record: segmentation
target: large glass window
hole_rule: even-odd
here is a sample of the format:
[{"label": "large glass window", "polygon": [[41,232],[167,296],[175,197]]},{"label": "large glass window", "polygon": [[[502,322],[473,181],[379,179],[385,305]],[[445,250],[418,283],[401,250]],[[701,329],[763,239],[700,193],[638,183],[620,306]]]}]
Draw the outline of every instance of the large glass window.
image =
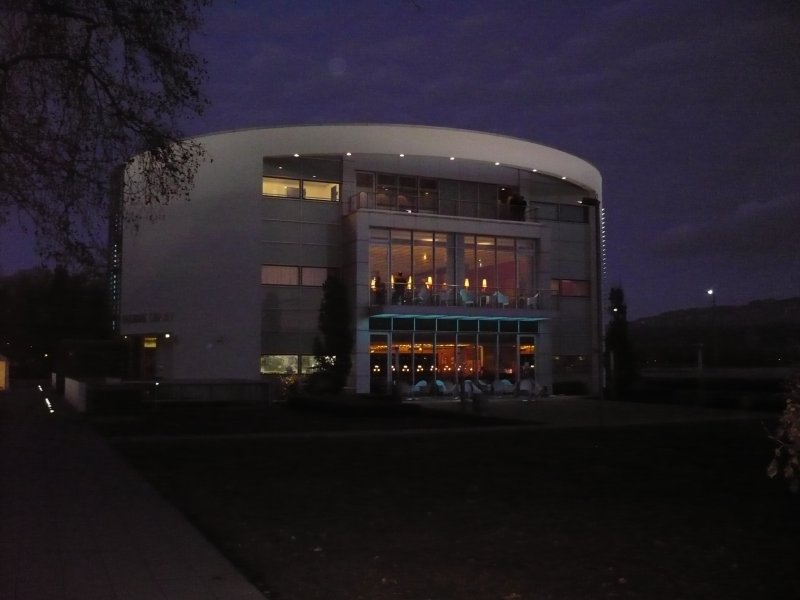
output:
[{"label": "large glass window", "polygon": [[412,297],[411,293],[413,288],[411,232],[404,230],[391,230],[391,267],[392,271],[391,282],[392,293],[391,298],[391,304],[400,304],[407,303]]},{"label": "large glass window", "polygon": [[389,298],[387,291],[390,281],[389,251],[390,243],[389,230],[381,229],[370,229],[369,261],[371,305],[381,305],[386,304]]},{"label": "large glass window", "polygon": [[298,355],[262,355],[260,358],[260,372],[263,374],[294,374],[298,373]]},{"label": "large glass window", "polygon": [[535,242],[532,240],[516,240],[517,254],[516,261],[518,272],[518,286],[517,293],[519,298],[524,301],[524,305],[533,308],[538,300],[536,284],[535,283],[535,265],[534,256]]},{"label": "large glass window", "polygon": [[303,197],[307,199],[338,201],[339,199],[339,184],[331,182],[309,181],[307,180],[303,182]]},{"label": "large glass window", "polygon": [[476,254],[477,258],[476,281],[476,287],[481,299],[481,304],[488,305],[495,294],[497,287],[496,251],[495,238],[483,236],[478,236],[477,241]]},{"label": "large glass window", "polygon": [[478,206],[480,195],[480,184],[472,182],[460,182],[457,214],[461,216],[474,217],[478,216]]},{"label": "large glass window", "polygon": [[433,304],[433,292],[435,284],[433,275],[435,270],[433,248],[434,234],[430,232],[414,232],[413,241],[413,263],[412,267],[413,283],[413,300],[415,304]]},{"label": "large glass window", "polygon": [[517,263],[517,259],[515,256],[514,239],[510,238],[497,238],[496,243],[497,254],[496,260],[497,264],[496,273],[497,282],[495,291],[496,293],[495,300],[497,305],[502,306],[509,306],[516,305],[517,291],[516,269]]},{"label": "large glass window", "polygon": [[424,178],[420,178],[419,185],[419,211],[436,213],[438,210],[438,181],[434,179]]},{"label": "large glass window", "polygon": [[539,308],[535,283],[535,241],[519,239],[437,232],[373,229],[370,233],[369,264],[369,282],[372,304],[415,304]]},{"label": "large glass window", "polygon": [[277,156],[279,157],[264,157],[263,162],[263,169],[262,192],[264,196],[288,198],[302,198],[316,200],[338,201],[340,193],[341,169],[341,159],[332,157]]},{"label": "large glass window", "polygon": [[558,216],[560,221],[581,222],[588,222],[587,214],[588,215],[586,206],[566,205],[558,205]]},{"label": "large glass window", "polygon": [[291,198],[300,198],[300,180],[272,177],[264,177],[262,181],[262,195],[269,196]]}]

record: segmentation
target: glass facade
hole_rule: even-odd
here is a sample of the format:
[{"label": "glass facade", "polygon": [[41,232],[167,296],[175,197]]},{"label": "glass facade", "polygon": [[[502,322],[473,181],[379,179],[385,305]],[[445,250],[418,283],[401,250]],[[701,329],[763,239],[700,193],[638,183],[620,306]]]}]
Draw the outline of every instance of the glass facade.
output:
[{"label": "glass facade", "polygon": [[286,198],[331,201],[339,201],[340,197],[341,173],[341,160],[337,158],[319,157],[291,157],[264,157],[263,166],[262,191],[263,196]]},{"label": "glass facade", "polygon": [[537,321],[517,320],[405,317],[373,318],[370,322],[370,388],[373,393],[382,393],[389,386],[396,386],[402,391],[423,395],[452,394],[459,381],[467,379],[475,381],[498,394],[513,392],[519,380],[520,372],[527,366],[535,370],[535,335],[538,330]]},{"label": "glass facade", "polygon": [[535,240],[464,234],[372,228],[370,233],[369,262],[371,305],[414,305],[491,307],[502,308],[533,308],[542,292],[535,287]]},{"label": "glass facade", "polygon": [[525,200],[518,194],[518,188],[491,183],[482,183],[383,173],[356,172],[356,193],[351,199],[352,209],[365,208],[375,208],[405,212],[415,212],[505,220],[525,220]]}]

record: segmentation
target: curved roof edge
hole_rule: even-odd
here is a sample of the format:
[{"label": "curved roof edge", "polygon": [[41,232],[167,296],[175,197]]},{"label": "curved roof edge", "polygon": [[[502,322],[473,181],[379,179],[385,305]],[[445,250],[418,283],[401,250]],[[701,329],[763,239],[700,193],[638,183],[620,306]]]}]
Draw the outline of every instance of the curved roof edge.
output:
[{"label": "curved roof edge", "polygon": [[224,139],[235,146],[244,145],[251,149],[255,146],[265,154],[342,154],[347,153],[400,154],[442,157],[448,157],[498,163],[502,166],[531,171],[562,179],[590,190],[600,196],[602,187],[602,178],[599,170],[590,163],[576,156],[555,148],[512,136],[475,130],[423,125],[371,123],[339,123],[335,124],[309,124],[243,128],[199,135],[191,138],[200,141],[211,138]]}]

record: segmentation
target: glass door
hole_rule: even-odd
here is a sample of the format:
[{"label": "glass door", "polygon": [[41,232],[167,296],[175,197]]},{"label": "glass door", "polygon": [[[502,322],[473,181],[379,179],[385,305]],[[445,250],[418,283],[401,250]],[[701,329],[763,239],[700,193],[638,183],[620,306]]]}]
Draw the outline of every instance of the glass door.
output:
[{"label": "glass door", "polygon": [[391,357],[389,350],[389,337],[388,333],[370,333],[370,394],[386,395],[390,393],[391,387],[392,370]]}]

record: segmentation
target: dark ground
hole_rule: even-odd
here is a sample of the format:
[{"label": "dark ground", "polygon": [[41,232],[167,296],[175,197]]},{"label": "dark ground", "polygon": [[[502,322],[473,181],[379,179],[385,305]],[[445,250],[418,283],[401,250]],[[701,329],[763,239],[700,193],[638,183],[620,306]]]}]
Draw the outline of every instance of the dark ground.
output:
[{"label": "dark ground", "polygon": [[[772,481],[764,475],[773,450],[760,420],[577,429],[477,429],[469,433],[451,428],[434,433],[187,439],[148,438],[146,428],[138,427],[139,438],[118,438],[127,427],[106,425],[104,430],[128,459],[272,599],[436,599],[564,600],[606,598],[667,599],[743,599],[800,598],[800,497],[789,494],[785,481]],[[413,427],[414,416],[406,415],[393,427],[377,414],[365,420],[315,412],[308,420],[310,430]],[[302,430],[303,415],[293,414],[271,430]],[[428,416],[417,415],[422,428],[433,426]]]}]

